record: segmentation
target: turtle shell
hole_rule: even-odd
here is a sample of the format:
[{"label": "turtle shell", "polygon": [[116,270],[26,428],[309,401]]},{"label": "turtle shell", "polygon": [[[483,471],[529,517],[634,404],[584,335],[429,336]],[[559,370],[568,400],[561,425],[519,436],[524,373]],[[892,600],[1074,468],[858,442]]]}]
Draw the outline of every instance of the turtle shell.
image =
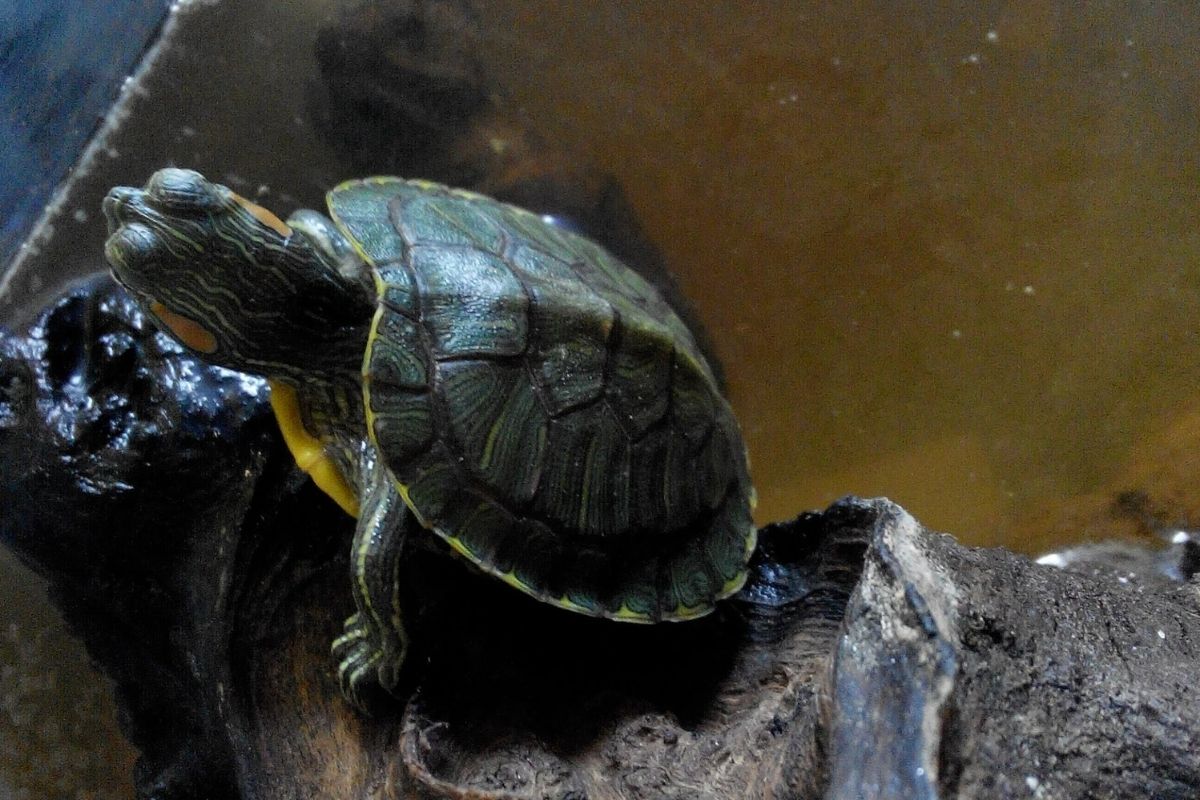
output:
[{"label": "turtle shell", "polygon": [[651,285],[599,246],[527,212],[486,197],[426,182],[373,178],[341,184],[327,195],[331,217],[374,271],[378,304],[361,370],[368,434],[417,519],[478,566],[543,601],[595,616],[647,622],[700,616],[741,586],[756,537],[745,449],[735,419],[690,331]]}]

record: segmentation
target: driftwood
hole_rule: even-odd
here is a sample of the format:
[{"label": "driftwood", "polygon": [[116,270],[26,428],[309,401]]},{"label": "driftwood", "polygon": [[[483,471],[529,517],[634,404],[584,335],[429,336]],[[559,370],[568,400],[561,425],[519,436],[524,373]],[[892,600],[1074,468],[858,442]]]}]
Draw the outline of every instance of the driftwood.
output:
[{"label": "driftwood", "polygon": [[[346,558],[350,522],[296,471],[273,426],[261,381],[197,364],[152,329],[126,297],[102,278],[65,296],[25,333],[3,339],[0,463],[4,469],[2,540],[50,581],[54,599],[116,687],[127,734],[142,754],[137,784],[142,797],[608,798],[1195,797],[1200,789],[1200,699],[1194,682],[1200,638],[1197,585],[1150,569],[1132,575],[1080,561],[1081,572],[1042,566],[1001,550],[973,550],[928,531],[888,500],[849,500],[765,530],[747,589],[711,617],[693,623],[641,627],[591,620],[542,606],[431,546],[405,567],[422,656],[408,701],[382,705],[371,719],[354,711],[339,695],[328,645],[351,609]],[[1175,573],[1190,564],[1180,549]]]}]

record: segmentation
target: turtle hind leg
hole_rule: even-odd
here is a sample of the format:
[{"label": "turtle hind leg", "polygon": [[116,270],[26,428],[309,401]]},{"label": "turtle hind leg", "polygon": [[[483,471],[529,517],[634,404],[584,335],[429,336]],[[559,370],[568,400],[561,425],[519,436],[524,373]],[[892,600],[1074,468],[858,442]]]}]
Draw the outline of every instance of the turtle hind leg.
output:
[{"label": "turtle hind leg", "polygon": [[382,651],[373,644],[374,632],[360,613],[356,612],[345,621],[343,634],[333,641],[332,650],[337,666],[340,686],[343,694],[353,705],[364,710],[369,706],[368,697],[379,682],[377,675],[371,674],[382,658]]},{"label": "turtle hind leg", "polygon": [[409,648],[402,616],[399,586],[399,571],[404,543],[415,520],[405,506],[383,468],[372,463],[365,471],[360,513],[351,555],[351,579],[357,611],[346,620],[343,633],[332,644],[342,692],[351,703],[365,711],[370,704],[370,697],[380,690],[394,696],[400,693],[401,674]]}]

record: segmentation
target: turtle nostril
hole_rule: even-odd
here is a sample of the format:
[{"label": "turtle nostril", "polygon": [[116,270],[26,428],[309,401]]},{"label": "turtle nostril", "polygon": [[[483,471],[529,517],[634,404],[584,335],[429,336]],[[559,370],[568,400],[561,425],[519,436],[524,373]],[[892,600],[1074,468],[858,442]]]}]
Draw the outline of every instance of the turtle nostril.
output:
[{"label": "turtle nostril", "polygon": [[107,222],[107,227],[110,234],[114,233],[121,223],[120,213],[121,207],[121,201],[117,193],[117,189],[113,189],[104,199],[102,203],[102,207],[103,213]]},{"label": "turtle nostril", "polygon": [[131,187],[114,187],[104,199],[102,207],[111,232],[119,225],[131,219],[136,219],[145,215],[141,212],[144,207],[144,194],[141,190]]}]

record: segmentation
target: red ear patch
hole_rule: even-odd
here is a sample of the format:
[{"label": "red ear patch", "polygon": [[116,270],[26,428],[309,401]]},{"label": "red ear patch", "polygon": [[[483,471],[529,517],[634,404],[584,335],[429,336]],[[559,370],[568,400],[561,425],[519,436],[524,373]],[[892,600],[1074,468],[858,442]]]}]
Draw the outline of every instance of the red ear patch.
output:
[{"label": "red ear patch", "polygon": [[153,302],[150,309],[172,333],[177,338],[188,347],[199,352],[208,354],[215,353],[218,348],[218,343],[214,335],[200,324],[189,318],[171,311],[159,302]]},{"label": "red ear patch", "polygon": [[276,231],[282,236],[287,237],[292,234],[292,229],[277,216],[267,209],[233,192],[229,192],[233,199],[260,222]]}]

